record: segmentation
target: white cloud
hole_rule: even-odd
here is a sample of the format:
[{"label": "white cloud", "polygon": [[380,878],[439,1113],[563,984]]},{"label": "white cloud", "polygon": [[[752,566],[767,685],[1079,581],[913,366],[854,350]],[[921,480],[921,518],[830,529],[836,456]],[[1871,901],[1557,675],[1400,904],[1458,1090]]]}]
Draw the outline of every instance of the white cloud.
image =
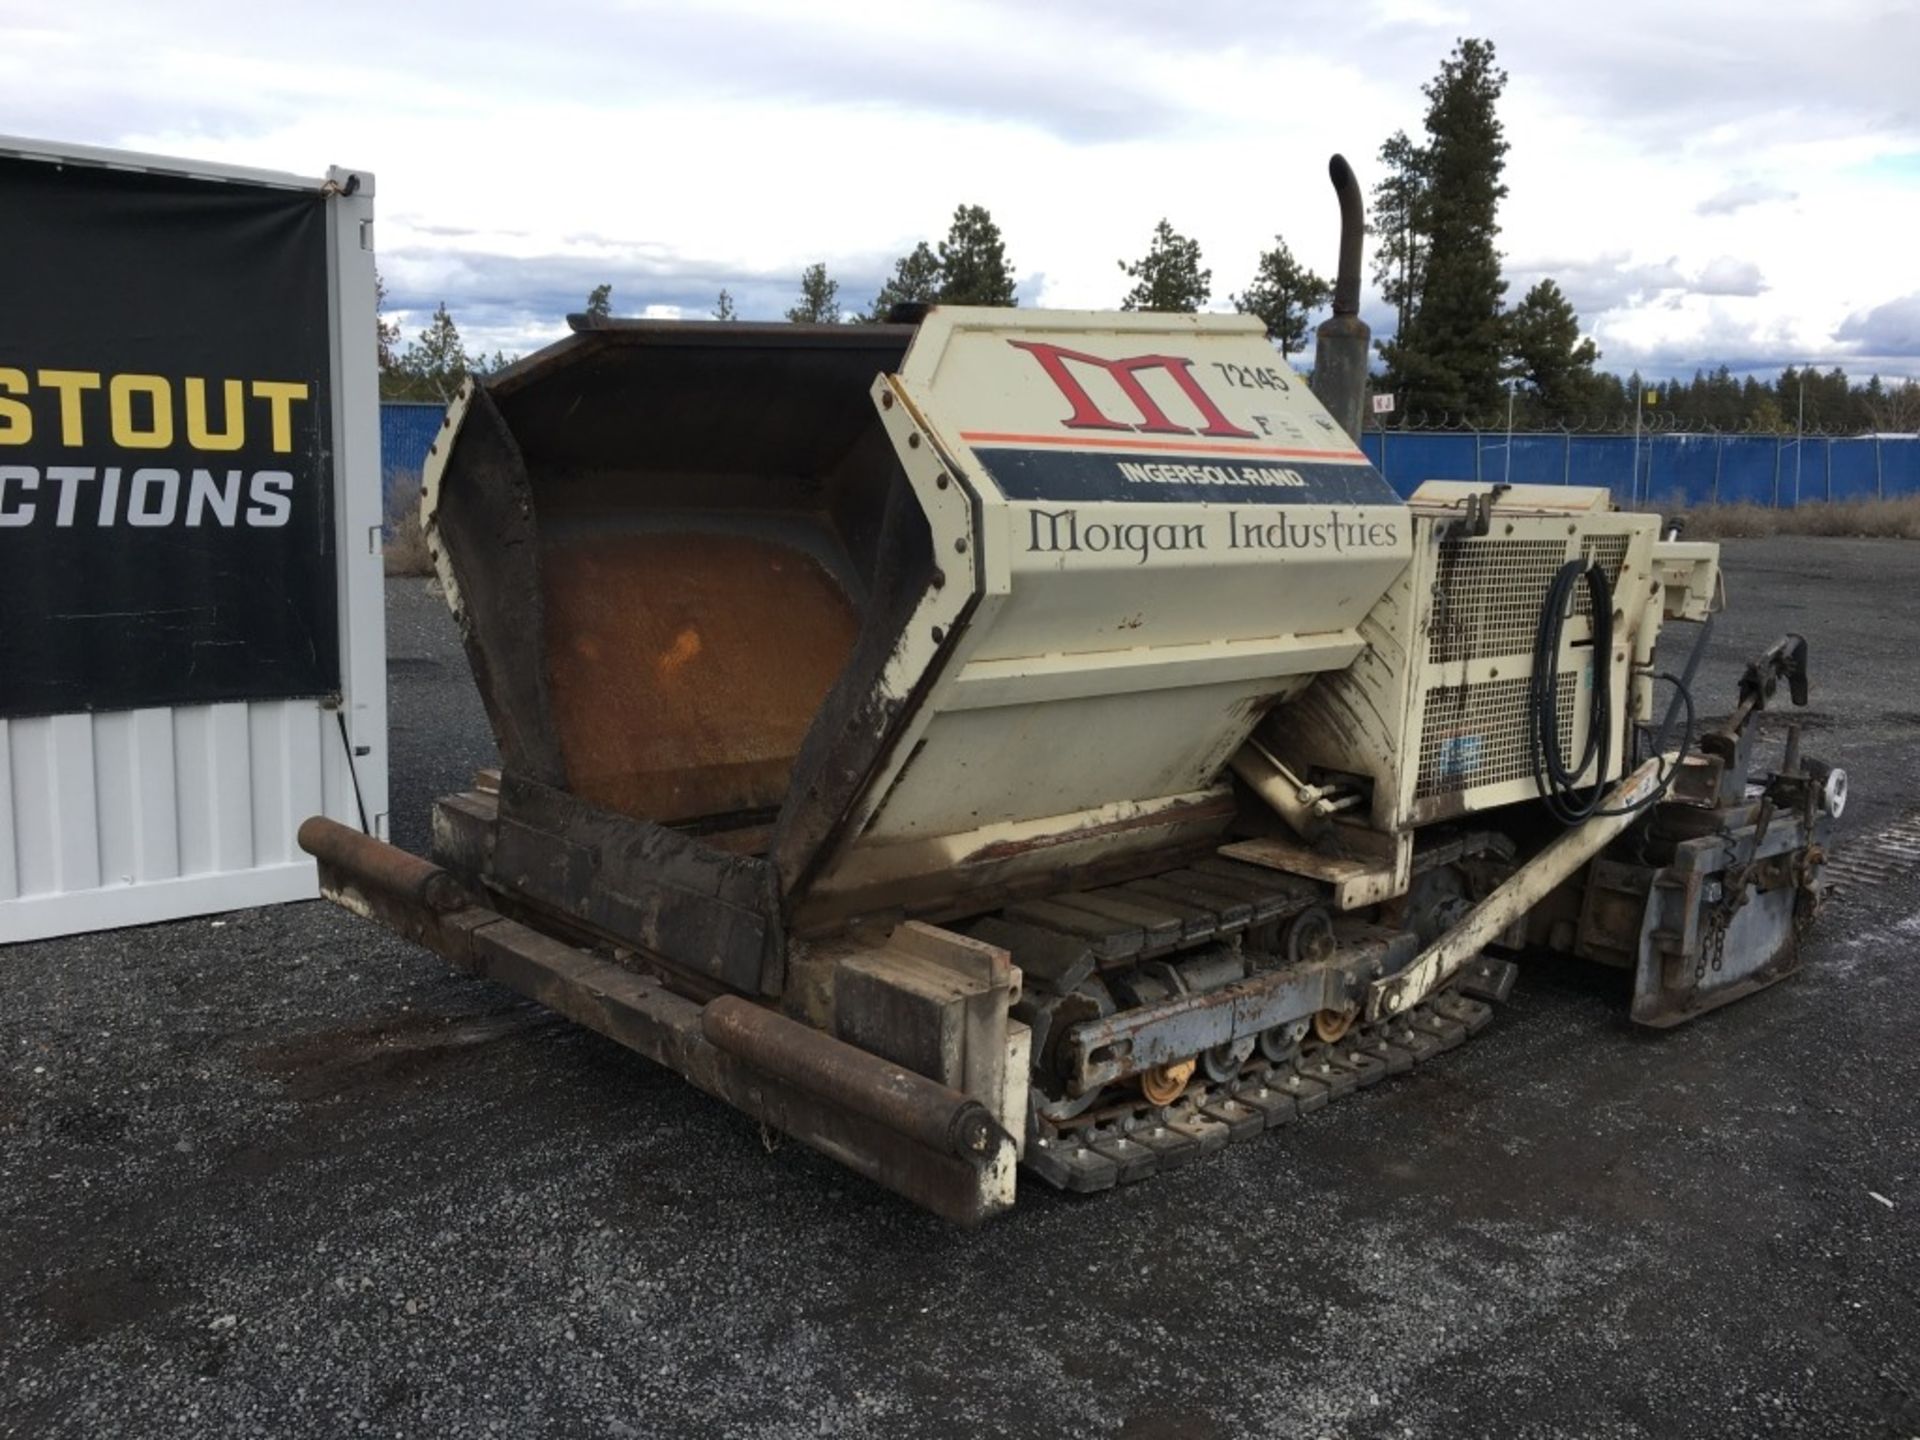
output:
[{"label": "white cloud", "polygon": [[825,259],[851,307],[865,305],[898,253],[943,233],[955,203],[985,203],[1001,224],[1028,303],[1111,306],[1125,289],[1115,261],[1140,254],[1161,215],[1202,242],[1222,306],[1277,231],[1307,264],[1331,269],[1338,230],[1324,159],[1341,148],[1368,182],[1377,144],[1396,128],[1420,129],[1420,90],[1458,34],[1490,35],[1512,80],[1501,111],[1512,146],[1502,220],[1512,299],[1543,274],[1558,278],[1614,365],[1849,363],[1872,352],[1857,327],[1912,287],[1908,237],[1920,229],[1919,136],[1909,74],[1920,37],[1914,6],[1835,0],[1808,26],[1802,7],[1709,0],[1686,6],[1631,0],[1608,9],[1446,0],[1307,0],[1272,8],[1231,0],[1077,0],[1047,7],[992,0],[877,7],[853,0],[501,4],[501,0],[333,1],[322,24],[304,10],[218,0],[42,6],[0,0],[0,130],[303,170],[350,162],[377,172],[382,269],[411,329],[444,298],[476,349],[521,350],[555,336],[595,283],[612,282],[618,312],[705,314],[724,285],[747,317],[774,318],[793,300],[801,267]]},{"label": "white cloud", "polygon": [[1765,290],[1766,285],[1759,267],[1751,261],[1723,255],[1708,262],[1694,279],[1690,288],[1696,293],[1708,295],[1753,297]]},{"label": "white cloud", "polygon": [[1836,329],[1835,338],[1866,356],[1897,357],[1910,361],[1920,360],[1920,292],[1914,292],[1850,316]]},{"label": "white cloud", "polygon": [[1754,206],[1796,199],[1795,193],[1781,186],[1758,180],[1746,180],[1735,183],[1700,201],[1695,212],[1703,216],[1730,215]]}]

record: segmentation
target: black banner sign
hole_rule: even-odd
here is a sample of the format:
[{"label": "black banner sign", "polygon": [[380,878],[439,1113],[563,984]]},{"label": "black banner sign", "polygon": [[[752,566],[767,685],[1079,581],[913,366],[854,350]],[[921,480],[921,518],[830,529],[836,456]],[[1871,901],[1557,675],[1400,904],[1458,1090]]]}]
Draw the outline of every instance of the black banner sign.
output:
[{"label": "black banner sign", "polygon": [[1249,505],[1400,505],[1404,504],[1371,464],[1269,459],[1225,453],[1188,454],[1144,452],[1114,453],[1028,448],[975,447],[982,462],[1008,499],[1084,502],[1198,502]]},{"label": "black banner sign", "polygon": [[327,201],[316,193],[0,158],[0,716],[326,694],[339,689],[330,414]]}]

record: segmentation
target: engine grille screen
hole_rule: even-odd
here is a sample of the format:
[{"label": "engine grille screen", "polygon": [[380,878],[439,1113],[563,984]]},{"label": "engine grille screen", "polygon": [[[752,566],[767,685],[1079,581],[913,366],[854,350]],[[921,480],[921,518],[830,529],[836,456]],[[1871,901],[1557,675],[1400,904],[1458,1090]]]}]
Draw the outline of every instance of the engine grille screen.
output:
[{"label": "engine grille screen", "polygon": [[[1418,800],[1521,779],[1533,773],[1528,747],[1526,707],[1530,680],[1524,676],[1469,685],[1434,687],[1427,692],[1423,701],[1419,761],[1414,798]],[[1557,675],[1555,696],[1561,751],[1572,761],[1573,725],[1579,678],[1573,671]]]},{"label": "engine grille screen", "polygon": [[1430,623],[1429,656],[1432,664],[1529,653],[1549,584],[1569,557],[1565,542],[1551,540],[1499,540],[1469,539],[1444,541],[1439,548]]},{"label": "engine grille screen", "polygon": [[[1591,564],[1598,560],[1605,574],[1611,590],[1617,590],[1621,571],[1631,540],[1631,536],[1623,535],[1588,535],[1583,537],[1581,556],[1584,563]],[[1576,591],[1574,615],[1590,616],[1591,605],[1586,587],[1583,583]]]},{"label": "engine grille screen", "polygon": [[[1430,663],[1441,664],[1529,653],[1552,577],[1570,558],[1567,544],[1558,540],[1448,539],[1439,546],[1432,601],[1428,651]],[[1629,535],[1583,536],[1580,556],[1586,564],[1598,560],[1610,584],[1615,586],[1630,543]],[[1587,617],[1592,611],[1585,584],[1575,587],[1573,615]]]}]

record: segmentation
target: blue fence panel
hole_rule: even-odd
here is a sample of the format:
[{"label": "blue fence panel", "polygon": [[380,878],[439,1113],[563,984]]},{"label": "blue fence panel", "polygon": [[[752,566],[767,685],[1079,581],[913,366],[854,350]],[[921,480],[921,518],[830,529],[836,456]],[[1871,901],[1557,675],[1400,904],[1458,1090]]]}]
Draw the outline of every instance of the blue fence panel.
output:
[{"label": "blue fence panel", "polygon": [[1878,498],[1878,483],[1875,446],[1870,437],[1864,443],[1849,441],[1829,442],[1827,451],[1830,470],[1830,499],[1835,501],[1866,500]]},{"label": "blue fence panel", "polygon": [[[1620,502],[1665,506],[1745,503],[1788,506],[1800,504],[1920,495],[1920,436],[1807,438],[1743,435],[1583,435],[1555,431],[1516,433],[1509,439],[1505,432],[1370,430],[1361,447],[1400,496],[1406,496],[1430,479],[1604,487]],[[441,432],[445,408],[435,404],[384,402],[381,407],[382,466],[387,515],[410,505],[430,447]]]},{"label": "blue fence panel", "polygon": [[1632,473],[1633,442],[1630,436],[1573,436],[1566,471],[1568,483],[1575,486],[1600,486],[1616,490],[1625,498],[1628,492]]},{"label": "blue fence panel", "polygon": [[1707,435],[1670,435],[1650,437],[1642,495],[1646,503],[1664,507],[1704,505],[1714,503],[1720,459],[1720,437]]},{"label": "blue fence panel", "polygon": [[1383,474],[1400,494],[1407,495],[1429,479],[1472,480],[1483,478],[1476,462],[1476,436],[1470,432],[1395,432],[1383,436],[1383,458],[1379,463]]},{"label": "blue fence panel", "polygon": [[1780,508],[1790,508],[1798,504],[1822,501],[1825,497],[1825,474],[1821,440],[1809,437],[1783,437],[1780,441],[1780,455],[1778,489]]},{"label": "blue fence panel", "polygon": [[1564,432],[1515,433],[1510,440],[1504,431],[1369,431],[1362,447],[1401,496],[1409,495],[1425,480],[1440,479],[1604,487],[1621,503],[1667,507],[1741,503],[1766,506],[1866,500],[1920,494],[1920,436],[1805,437],[1762,435],[1663,434],[1631,435],[1569,435]]},{"label": "blue fence panel", "polygon": [[1719,497],[1722,504],[1751,504],[1769,506],[1773,504],[1779,442],[1771,436],[1730,436],[1721,438]]},{"label": "blue fence panel", "polygon": [[445,411],[441,405],[403,402],[383,402],[381,406],[381,437],[384,513],[389,517],[412,502],[429,449],[440,432]]},{"label": "blue fence panel", "polygon": [[[1558,485],[1566,484],[1567,466],[1567,438],[1557,433],[1517,434],[1512,437],[1511,483]],[[1483,467],[1486,476],[1495,477],[1495,468],[1504,452],[1506,436],[1488,436],[1483,442]],[[1502,472],[1496,478],[1507,479]]]},{"label": "blue fence panel", "polygon": [[1920,436],[1880,437],[1877,442],[1882,493],[1890,499],[1920,493]]}]

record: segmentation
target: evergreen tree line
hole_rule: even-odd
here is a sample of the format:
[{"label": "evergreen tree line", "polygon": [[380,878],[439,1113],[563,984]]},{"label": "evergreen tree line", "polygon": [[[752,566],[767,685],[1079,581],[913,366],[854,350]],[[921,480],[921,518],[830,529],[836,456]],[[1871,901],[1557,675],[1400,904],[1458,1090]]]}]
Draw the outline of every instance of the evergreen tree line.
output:
[{"label": "evergreen tree line", "polygon": [[[799,323],[879,323],[906,307],[935,303],[1010,307],[1018,304],[1014,275],[1001,232],[986,208],[965,203],[956,209],[947,237],[935,247],[924,240],[896,260],[892,272],[867,308],[849,312],[840,304],[839,283],[829,276],[824,262],[811,265],[802,273],[800,302],[786,312],[786,319]],[[1212,299],[1212,272],[1202,264],[1199,242],[1177,232],[1164,217],[1156,226],[1146,253],[1137,260],[1116,262],[1124,278],[1132,283],[1119,300],[1121,310],[1196,312]],[[1262,254],[1246,290],[1229,298],[1238,311],[1259,316],[1284,355],[1304,348],[1310,313],[1328,301],[1331,284],[1296,262],[1281,236]]]},{"label": "evergreen tree line", "polygon": [[[1503,425],[1510,413],[1517,428],[1652,428],[1768,432],[1920,431],[1920,382],[1851,381],[1843,370],[1786,369],[1773,381],[1734,377],[1725,365],[1685,380],[1653,381],[1599,370],[1600,353],[1556,281],[1542,278],[1510,307],[1497,244],[1507,142],[1497,110],[1508,78],[1488,40],[1465,37],[1421,90],[1428,103],[1420,140],[1398,131],[1382,144],[1370,218],[1373,279],[1396,316],[1394,334],[1380,343],[1375,389],[1395,395],[1394,425]],[[849,309],[824,261],[806,267],[787,320],[798,323],[877,323],[926,303],[1017,306],[1015,273],[1000,229],[982,205],[961,204],[938,244],[921,241],[899,258],[869,305]],[[397,328],[380,322],[382,394],[390,398],[448,400],[468,374],[484,374],[506,363],[505,357],[469,358],[444,303],[418,337],[401,350]],[[1142,257],[1116,262],[1127,287],[1117,298],[1124,310],[1196,312],[1213,300],[1213,279],[1197,241],[1161,219]],[[1298,263],[1278,234],[1243,290],[1227,297],[1237,311],[1258,316],[1283,355],[1304,350],[1311,316],[1331,297],[1328,281]],[[611,314],[611,285],[600,285],[587,297],[587,314]],[[720,321],[737,319],[732,296],[722,288],[712,315]]]},{"label": "evergreen tree line", "polygon": [[1598,347],[1582,334],[1577,313],[1554,279],[1541,279],[1510,309],[1496,243],[1507,144],[1496,108],[1507,81],[1490,40],[1462,39],[1423,91],[1428,103],[1421,140],[1396,131],[1377,152],[1382,174],[1372,193],[1373,278],[1396,315],[1395,335],[1379,344],[1384,371],[1377,388],[1396,394],[1397,423],[1499,425],[1511,414],[1524,427],[1630,428],[1637,422],[1662,428],[1789,433],[1796,429],[1920,431],[1920,383],[1851,382],[1842,370],[1785,369],[1774,382],[1734,377],[1726,366],[1663,382],[1600,371]]},{"label": "evergreen tree line", "polygon": [[[999,228],[986,208],[964,203],[955,209],[947,236],[935,246],[923,240],[898,260],[870,304],[852,312],[842,307],[839,285],[822,262],[808,266],[802,274],[799,301],[785,313],[795,323],[880,323],[910,307],[933,304],[1012,307],[1018,304],[1014,271]],[[402,348],[399,326],[385,318],[385,285],[378,283],[378,339],[382,399],[449,402],[469,376],[485,376],[511,362],[503,354],[469,357],[454,319],[442,301],[427,326]],[[1198,311],[1211,297],[1211,272],[1201,265],[1198,243],[1177,233],[1164,218],[1157,226],[1146,256],[1118,265],[1132,286],[1120,303],[1124,310]],[[1264,253],[1245,293],[1231,297],[1239,311],[1259,315],[1284,354],[1302,348],[1311,311],[1325,303],[1331,292],[1328,282],[1297,264],[1278,236],[1274,248]],[[612,315],[612,285],[602,284],[592,289],[582,310],[591,317]],[[738,319],[733,296],[721,288],[711,318],[724,322]]]},{"label": "evergreen tree line", "polygon": [[865,310],[846,313],[839,303],[839,284],[828,276],[824,262],[811,265],[802,273],[800,302],[786,312],[787,320],[798,323],[883,323],[901,307],[933,304],[1017,306],[1013,270],[1001,233],[986,208],[964,203],[955,209],[947,236],[935,247],[923,240],[896,261],[892,272]]},{"label": "evergreen tree line", "polygon": [[1697,369],[1691,379],[1642,380],[1637,372],[1627,377],[1597,372],[1585,409],[1548,410],[1526,391],[1516,405],[1516,426],[1631,430],[1635,422],[1635,396],[1640,396],[1642,425],[1664,430],[1793,434],[1797,432],[1847,434],[1866,431],[1920,433],[1920,383],[1910,380],[1888,383],[1876,374],[1863,383],[1850,380],[1844,370],[1786,367],[1776,379],[1736,378],[1725,364],[1711,371]]},{"label": "evergreen tree line", "polygon": [[[1374,387],[1397,397],[1393,424],[1497,426],[1509,417],[1522,428],[1631,429],[1636,423],[1663,429],[1779,432],[1920,431],[1920,382],[1851,381],[1842,370],[1785,369],[1776,380],[1736,379],[1725,365],[1684,379],[1658,381],[1599,370],[1600,353],[1556,280],[1542,278],[1510,307],[1497,242],[1507,149],[1497,106],[1508,80],[1490,40],[1462,38],[1422,90],[1428,105],[1421,139],[1397,131],[1380,147],[1370,220],[1373,279],[1395,314],[1395,334],[1379,342],[1380,368]],[[824,263],[807,268],[792,321],[882,320],[897,301],[1009,305],[1016,302],[1002,238],[984,208],[963,205],[937,255],[924,242],[896,262],[894,274],[867,311],[844,316]],[[1162,219],[1144,257],[1118,263],[1128,287],[1118,302],[1126,310],[1197,311],[1212,299],[1212,277],[1197,242]],[[1331,298],[1327,281],[1297,263],[1283,238],[1277,235],[1245,290],[1228,297],[1237,311],[1259,315],[1283,354],[1305,349],[1310,316]],[[949,258],[978,248],[990,250],[991,265],[949,269]],[[990,272],[990,288],[965,282]]]},{"label": "evergreen tree line", "polygon": [[386,318],[386,291],[376,271],[377,337],[380,399],[445,404],[450,403],[469,376],[483,377],[505,367],[511,360],[496,349],[492,356],[469,355],[455,322],[444,302],[440,302],[427,326],[402,348],[400,326]]}]

